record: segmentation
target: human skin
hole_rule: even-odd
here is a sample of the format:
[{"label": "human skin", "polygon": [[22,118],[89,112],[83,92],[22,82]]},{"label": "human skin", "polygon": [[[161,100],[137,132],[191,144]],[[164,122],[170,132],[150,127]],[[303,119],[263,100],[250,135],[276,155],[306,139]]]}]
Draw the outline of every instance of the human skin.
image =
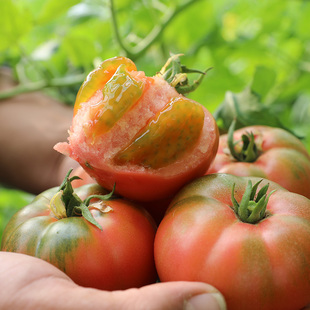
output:
[{"label": "human skin", "polygon": [[[214,310],[225,309],[223,299],[216,289],[207,284],[198,282],[176,282],[158,283],[142,287],[138,289],[134,288],[122,291],[115,291],[109,292],[91,288],[87,288],[76,285],[74,282],[57,268],[46,262],[37,258],[17,253],[0,252],[0,308],[4,310],[9,309],[22,309],[69,310],[73,309],[78,310],[115,309],[119,310],[126,309],[147,309],[151,310],[160,309],[164,310],[173,309],[203,309]],[[218,304],[222,302],[222,309]]]},{"label": "human skin", "polygon": [[[77,167],[77,163],[53,150],[54,144],[67,136],[67,130],[71,122],[73,113],[72,108],[65,105],[39,92],[34,92],[23,94],[4,100],[0,100],[0,143],[1,147],[0,156],[0,182],[32,193],[37,194],[48,188],[59,185],[69,169]],[[0,71],[0,91],[9,89],[16,85],[9,70],[1,68]]]}]

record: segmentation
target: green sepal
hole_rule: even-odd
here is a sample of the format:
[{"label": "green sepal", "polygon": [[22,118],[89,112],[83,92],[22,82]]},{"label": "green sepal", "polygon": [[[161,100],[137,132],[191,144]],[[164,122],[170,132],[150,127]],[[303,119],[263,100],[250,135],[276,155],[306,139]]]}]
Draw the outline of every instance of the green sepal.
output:
[{"label": "green sepal", "polygon": [[[171,56],[158,74],[160,76],[168,82],[172,86],[176,89],[178,93],[182,94],[186,94],[192,92],[197,89],[197,88],[201,83],[204,77],[208,71],[213,68],[209,68],[204,71],[202,71],[195,69],[191,69],[181,64],[179,57],[182,54],[171,54]],[[197,73],[200,75],[198,79],[194,81],[191,85],[187,77],[187,73]]]},{"label": "green sepal", "polygon": [[88,207],[83,202],[81,205],[77,206],[74,208],[74,212],[77,212],[76,216],[82,216],[88,221],[97,227],[102,231],[103,229],[101,225],[95,220]]},{"label": "green sepal", "polygon": [[269,186],[269,184],[267,184],[261,188],[257,195],[256,200],[257,201],[258,201],[262,198],[261,197],[265,196],[268,190]]},{"label": "green sepal", "polygon": [[67,182],[68,184],[68,179],[70,182],[70,183],[74,180],[78,179],[80,180],[82,179],[78,176],[74,176],[69,179],[69,178],[70,175],[73,170],[74,169],[70,169],[66,175],[63,181],[59,187],[59,190],[63,190],[66,186]]},{"label": "green sepal", "polygon": [[234,194],[235,186],[235,182],[232,187],[231,199],[233,206],[233,208],[236,214],[238,214],[239,210],[239,204],[235,198]]},{"label": "green sepal", "polygon": [[219,126],[220,131],[224,133],[228,131],[231,124],[234,119],[236,120],[236,129],[256,125],[260,125],[272,127],[281,128],[291,133],[301,140],[305,136],[298,134],[283,124],[276,113],[273,110],[271,105],[264,104],[261,100],[261,96],[257,94],[257,91],[262,91],[257,88],[258,82],[257,82],[253,89],[252,87],[248,86],[240,93],[234,93],[230,91],[226,92],[224,100],[218,107],[213,114]]},{"label": "green sepal", "polygon": [[[259,185],[262,181],[262,178],[261,180],[254,184],[254,186],[253,186],[251,191],[250,200],[254,200],[255,196],[256,193]],[[259,192],[257,196],[258,198],[258,195],[262,192],[264,191],[262,191],[263,187]],[[268,185],[264,186],[266,187],[267,186],[266,192],[268,188]]]},{"label": "green sepal", "polygon": [[82,201],[74,192],[74,190],[72,186],[72,181],[77,178],[73,177],[69,179],[69,176],[72,171],[72,168],[67,174],[64,180],[58,189],[63,191],[61,198],[65,206],[66,210],[67,217],[75,216],[73,215],[74,211],[74,208],[78,206],[82,203]]},{"label": "green sepal", "polygon": [[111,199],[114,193],[115,187],[115,183],[112,191],[108,194],[104,195],[91,195],[87,197],[84,201],[74,192],[72,185],[72,180],[81,179],[77,176],[69,177],[72,171],[72,168],[67,174],[64,180],[60,186],[58,192],[61,192],[61,200],[65,208],[66,217],[82,216],[88,221],[97,227],[101,230],[103,230],[101,225],[95,220],[88,207],[90,203],[91,199],[96,198],[102,200],[106,200]]},{"label": "green sepal", "polygon": [[258,185],[263,181],[261,180],[253,185],[252,184],[251,180],[248,180],[247,186],[243,195],[240,203],[238,203],[234,196],[235,184],[233,184],[232,189],[231,199],[234,211],[241,221],[246,223],[253,224],[257,223],[266,217],[266,213],[268,201],[270,196],[275,190],[271,191],[268,196],[267,193],[269,187],[269,183],[264,186],[257,193]]},{"label": "green sepal", "polygon": [[90,200],[94,198],[96,198],[102,200],[107,200],[111,199],[114,194],[116,184],[115,183],[112,190],[109,194],[103,195],[91,195],[84,200],[85,205],[88,206],[89,206]]},{"label": "green sepal", "polygon": [[236,120],[233,120],[230,127],[229,126],[227,141],[228,146],[230,153],[234,159],[235,159],[240,162],[254,162],[259,157],[260,153],[260,151],[257,146],[255,142],[255,138],[253,133],[252,132],[248,132],[242,135],[241,139],[242,141],[242,148],[239,153],[236,151],[235,146],[239,142],[234,142],[234,133],[236,124]]},{"label": "green sepal", "polygon": [[248,208],[250,200],[252,189],[252,183],[250,180],[247,185],[246,189],[244,193],[238,209],[238,214],[241,219],[247,219],[248,217]]}]

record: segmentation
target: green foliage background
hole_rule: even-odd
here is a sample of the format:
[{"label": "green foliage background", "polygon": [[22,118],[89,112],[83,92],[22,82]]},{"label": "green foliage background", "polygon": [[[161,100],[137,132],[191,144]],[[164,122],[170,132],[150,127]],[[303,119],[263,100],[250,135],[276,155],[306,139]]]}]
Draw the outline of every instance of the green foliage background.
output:
[{"label": "green foliage background", "polygon": [[[139,70],[143,70],[149,75],[154,75],[165,62],[170,53],[183,53],[182,62],[191,68],[204,69],[211,67],[201,86],[188,96],[201,103],[216,115],[228,92],[234,94],[242,92],[248,88],[257,95],[256,102],[264,120],[268,120],[269,113],[273,113],[285,127],[304,137],[303,141],[310,151],[310,128],[309,124],[310,106],[310,2],[299,0],[178,0],[174,1],[162,0],[15,0],[1,0],[0,5],[1,16],[0,25],[0,65],[12,67],[20,86],[8,93],[0,93],[2,98],[33,89],[43,90],[70,105],[74,104],[75,96],[85,76],[104,59],[120,55],[128,56],[135,62]],[[32,197],[18,191],[1,188],[0,197],[0,207],[1,217],[8,217],[4,210],[20,208]],[[243,97],[240,101],[246,107],[251,101]],[[219,126],[223,125],[223,120],[218,118]]]}]

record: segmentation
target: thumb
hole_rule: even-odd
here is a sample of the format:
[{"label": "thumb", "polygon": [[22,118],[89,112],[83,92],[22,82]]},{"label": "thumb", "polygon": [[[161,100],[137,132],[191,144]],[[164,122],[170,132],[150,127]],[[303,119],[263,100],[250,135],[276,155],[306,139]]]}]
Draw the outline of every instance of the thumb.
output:
[{"label": "thumb", "polygon": [[134,288],[121,291],[105,291],[97,289],[78,286],[67,276],[61,271],[52,265],[40,259],[26,255],[17,253],[0,252],[0,279],[6,279],[6,281],[0,281],[0,309],[24,309],[67,310],[71,309],[80,310],[125,310],[129,309],[142,310],[148,309],[149,310],[198,310],[202,309],[211,310],[227,310],[223,296],[213,287],[207,284],[198,282],[175,282],[157,283],[138,288]]},{"label": "thumb", "polygon": [[129,289],[124,291],[104,292],[108,295],[105,298],[104,309],[135,309],[140,310],[144,309],[153,310],[157,309],[166,310],[198,310],[202,309],[211,310],[226,310],[226,304],[224,299],[220,292],[210,285],[198,282],[191,282],[180,281],[176,282],[157,283],[137,289]]}]

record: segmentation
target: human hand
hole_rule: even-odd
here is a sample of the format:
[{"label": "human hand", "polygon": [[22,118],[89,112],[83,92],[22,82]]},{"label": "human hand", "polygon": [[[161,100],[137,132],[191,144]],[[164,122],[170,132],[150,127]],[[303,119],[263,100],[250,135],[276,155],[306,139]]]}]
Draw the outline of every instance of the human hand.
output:
[{"label": "human hand", "polygon": [[[4,151],[0,152],[0,183],[27,191],[36,194],[41,192],[51,187],[59,185],[59,180],[62,180],[68,171],[68,167],[74,168],[79,165],[71,159],[71,162],[64,156],[53,150],[53,146],[59,141],[66,139],[67,135],[67,131],[72,121],[73,109],[40,92],[24,93],[8,99],[1,100],[0,109],[0,142],[1,146]],[[0,90],[7,90],[16,85],[12,77],[11,71],[0,67]],[[60,170],[63,165],[66,170],[65,175]]]},{"label": "human hand", "polygon": [[55,309],[60,310],[73,309],[77,310],[81,309],[85,310],[89,309],[93,310],[100,309],[118,310],[125,309],[159,309],[164,310],[172,309],[176,310],[181,309],[188,309],[193,310],[197,309],[220,310],[226,309],[225,302],[221,294],[213,287],[207,284],[196,282],[176,282],[158,283],[142,287],[137,289],[135,288],[122,291],[102,291],[97,289],[81,287],[77,285],[61,271],[52,265],[40,259],[19,253],[0,252],[0,309],[41,309],[50,310]]}]

